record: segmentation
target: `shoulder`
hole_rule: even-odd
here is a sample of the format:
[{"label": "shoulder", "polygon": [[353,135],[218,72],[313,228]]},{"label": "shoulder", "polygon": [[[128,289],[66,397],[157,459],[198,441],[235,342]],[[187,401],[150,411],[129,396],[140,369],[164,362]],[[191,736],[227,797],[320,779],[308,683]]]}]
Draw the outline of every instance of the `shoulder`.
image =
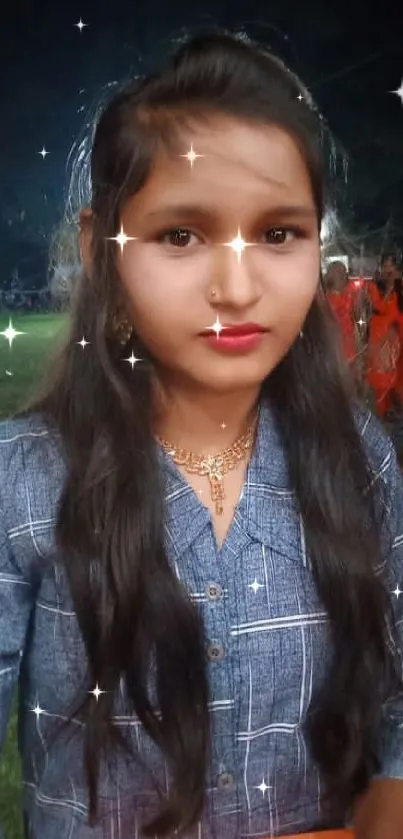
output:
[{"label": "shoulder", "polygon": [[0,421],[0,473],[2,477],[0,488],[0,508],[2,512],[5,527],[15,546],[28,551],[28,538],[34,539],[36,548],[53,520],[65,473],[60,436],[46,422],[42,415],[31,414],[23,417],[18,417]]},{"label": "shoulder", "polygon": [[379,420],[370,410],[365,407],[359,407],[354,410],[355,420],[370,467],[374,475],[374,479],[378,479],[382,478],[383,481],[388,481],[395,468],[398,467],[396,454],[392,441]]},{"label": "shoulder", "polygon": [[47,462],[53,462],[56,456],[55,447],[57,448],[58,435],[46,422],[44,417],[39,414],[31,414],[23,417],[10,418],[0,421],[0,471],[7,478],[6,483],[10,489],[15,484],[22,472],[29,472],[39,467],[46,468]]},{"label": "shoulder", "polygon": [[0,446],[3,451],[10,450],[17,439],[22,439],[33,435],[37,435],[49,430],[44,418],[41,414],[31,413],[22,417],[18,416],[0,420]]},{"label": "shoulder", "polygon": [[375,495],[380,499],[386,515],[386,522],[389,533],[392,537],[396,530],[403,530],[403,480],[402,471],[398,461],[397,454],[393,443],[380,422],[368,409],[364,408],[355,412],[355,417],[363,446],[372,475],[372,483],[375,490]]}]

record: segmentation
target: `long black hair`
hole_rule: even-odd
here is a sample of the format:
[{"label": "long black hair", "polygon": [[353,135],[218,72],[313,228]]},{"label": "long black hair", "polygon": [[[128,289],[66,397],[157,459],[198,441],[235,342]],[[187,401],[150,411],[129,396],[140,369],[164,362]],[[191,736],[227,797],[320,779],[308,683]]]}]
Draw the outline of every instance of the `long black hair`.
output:
[{"label": "long black hair", "polygon": [[[128,744],[113,722],[113,699],[121,677],[125,679],[130,703],[148,733],[161,748],[173,772],[170,793],[153,823],[144,827],[145,835],[167,835],[195,824],[202,814],[210,743],[209,693],[203,624],[200,615],[179,582],[166,556],[163,526],[165,514],[162,482],[152,427],[153,360],[134,332],[127,346],[120,346],[110,326],[121,290],[113,249],[106,240],[119,230],[121,210],[127,198],[143,186],[160,147],[180,153],[182,130],[216,112],[283,128],[296,140],[309,172],[320,227],[323,209],[323,123],[305,88],[278,58],[253,42],[222,32],[213,32],[191,38],[157,74],[129,85],[114,98],[102,115],[96,128],[91,159],[93,232],[91,277],[81,277],[72,296],[69,334],[40,391],[18,415],[40,411],[62,436],[68,470],[59,505],[55,536],[70,587],[87,655],[90,681],[107,691],[101,703],[80,694],[73,713],[85,721],[84,756],[92,822],[97,816],[100,755]],[[283,441],[304,525],[315,582],[329,615],[335,649],[321,694],[313,697],[306,725],[312,752],[334,793],[348,803],[365,788],[376,766],[376,750],[372,736],[380,720],[381,701],[398,682],[397,669],[388,644],[387,620],[392,605],[373,570],[381,560],[381,517],[371,484],[372,475],[357,427],[353,404],[334,343],[331,318],[320,286],[304,325],[304,340],[297,341],[262,385],[262,398],[270,401]],[[146,686],[151,659],[155,664],[157,697],[160,714],[155,711]],[[148,362],[132,367],[122,361],[131,351]],[[84,335],[93,347],[83,354],[77,345]]]}]

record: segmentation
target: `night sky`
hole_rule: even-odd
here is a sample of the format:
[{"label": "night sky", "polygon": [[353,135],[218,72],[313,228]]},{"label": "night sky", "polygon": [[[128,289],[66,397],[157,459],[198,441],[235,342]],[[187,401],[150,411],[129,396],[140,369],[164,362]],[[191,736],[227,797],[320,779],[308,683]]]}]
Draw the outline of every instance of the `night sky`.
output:
[{"label": "night sky", "polygon": [[[33,278],[35,286],[45,284],[44,268],[49,234],[62,215],[73,150],[85,135],[91,136],[92,122],[98,105],[113,91],[115,83],[153,69],[170,48],[170,41],[182,36],[186,27],[193,31],[211,23],[244,30],[277,51],[307,84],[349,162],[347,185],[341,178],[339,191],[342,219],[355,233],[378,229],[389,220],[399,242],[403,246],[403,104],[394,93],[403,82],[403,1],[372,3],[372,13],[364,0],[352,0],[335,3],[328,0],[298,0],[231,2],[220,0],[199,4],[177,0],[120,0],[116,3],[92,2],[70,3],[11,1],[2,13],[0,35],[2,125],[0,155],[0,286],[8,286],[13,268],[18,267],[21,278]],[[81,32],[75,25],[80,19],[88,25]],[[44,147],[49,153],[44,159],[39,153]]]}]

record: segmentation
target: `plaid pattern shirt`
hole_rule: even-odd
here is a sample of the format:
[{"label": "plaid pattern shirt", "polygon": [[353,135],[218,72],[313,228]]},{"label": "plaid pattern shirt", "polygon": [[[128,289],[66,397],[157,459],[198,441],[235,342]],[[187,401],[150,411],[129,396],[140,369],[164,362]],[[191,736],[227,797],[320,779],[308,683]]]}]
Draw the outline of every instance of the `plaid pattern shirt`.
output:
[{"label": "plaid pattern shirt", "polygon": [[[210,515],[166,454],[159,452],[166,477],[166,546],[171,567],[190,592],[204,618],[207,642],[206,657],[211,687],[212,755],[206,779],[206,805],[199,825],[185,835],[191,839],[235,839],[270,836],[346,826],[350,815],[336,808],[324,810],[324,780],[312,757],[302,729],[312,694],[327,677],[331,651],[328,617],[316,589],[305,548],[304,528],[289,480],[285,456],[268,406],[262,406],[256,443],[230,531],[220,552],[217,547]],[[87,824],[88,802],[82,759],[83,724],[73,720],[69,731],[49,748],[44,740],[51,724],[66,713],[66,708],[79,692],[95,688],[88,682],[85,651],[64,571],[57,559],[53,531],[65,470],[60,437],[47,427],[41,415],[0,422],[0,740],[5,737],[14,687],[19,684],[19,743],[23,772],[22,804],[26,834],[31,839],[138,839],[142,824],[160,809],[156,781],[163,794],[169,791],[171,775],[162,754],[143,728],[128,704],[123,678],[115,699],[115,724],[127,731],[140,760],[118,754],[100,765],[100,820],[94,828]],[[392,445],[369,413],[357,418],[376,482],[384,482],[388,491],[382,572],[386,574],[393,597],[397,625],[402,628],[403,600],[398,593],[403,586],[403,485]],[[385,705],[380,739],[381,776],[403,778],[403,696],[391,697]],[[150,691],[155,703],[154,682],[150,673]]]}]

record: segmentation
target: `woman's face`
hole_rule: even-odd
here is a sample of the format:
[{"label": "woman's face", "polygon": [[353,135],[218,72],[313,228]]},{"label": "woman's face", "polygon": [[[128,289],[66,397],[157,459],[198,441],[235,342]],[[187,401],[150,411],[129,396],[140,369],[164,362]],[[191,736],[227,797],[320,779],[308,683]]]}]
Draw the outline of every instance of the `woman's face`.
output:
[{"label": "woman's face", "polygon": [[[117,249],[117,266],[128,299],[135,330],[154,357],[159,377],[168,384],[180,383],[223,393],[259,385],[281,360],[299,334],[317,289],[320,270],[320,249],[317,217],[308,172],[295,142],[278,127],[262,127],[223,117],[214,117],[208,126],[199,126],[183,143],[183,156],[161,154],[145,186],[125,204],[121,219],[124,234],[137,239]],[[208,341],[200,334],[218,319],[221,324],[257,323],[266,330],[254,346],[228,350],[220,347],[220,338]],[[248,245],[240,254],[227,244],[237,238],[238,232]],[[192,163],[186,156],[191,147],[198,156]],[[210,296],[212,287],[217,295]]]},{"label": "woman's face", "polygon": [[384,260],[382,267],[381,275],[383,280],[389,284],[393,283],[398,276],[398,272],[397,267],[393,260],[389,258]]},{"label": "woman's face", "polygon": [[327,283],[330,290],[341,291],[345,288],[348,282],[348,276],[347,271],[343,263],[336,262],[332,264],[329,269],[327,275]]}]

